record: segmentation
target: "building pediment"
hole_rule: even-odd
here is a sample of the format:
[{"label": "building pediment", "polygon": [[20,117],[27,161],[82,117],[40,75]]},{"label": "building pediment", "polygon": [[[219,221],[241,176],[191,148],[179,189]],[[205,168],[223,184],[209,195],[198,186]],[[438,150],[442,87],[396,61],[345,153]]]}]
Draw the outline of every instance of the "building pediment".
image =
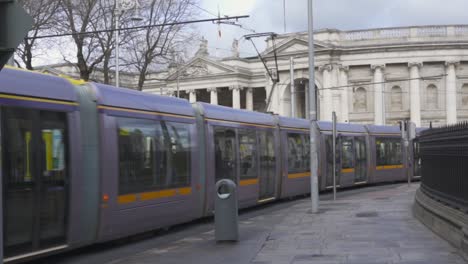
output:
[{"label": "building pediment", "polygon": [[196,77],[212,75],[217,75],[235,73],[238,71],[236,69],[230,66],[209,58],[205,57],[196,57],[173,73],[169,75],[168,79],[174,79],[178,76],[183,77],[181,76],[188,77]]},{"label": "building pediment", "polygon": [[[295,37],[291,37],[284,40],[276,44],[276,49],[277,55],[292,53],[305,52],[308,50],[308,41],[300,37],[296,36]],[[330,48],[329,45],[322,43],[318,41],[315,41],[314,46],[315,50],[322,50]],[[270,47],[264,52],[264,56],[273,55],[273,51],[274,47]]]}]

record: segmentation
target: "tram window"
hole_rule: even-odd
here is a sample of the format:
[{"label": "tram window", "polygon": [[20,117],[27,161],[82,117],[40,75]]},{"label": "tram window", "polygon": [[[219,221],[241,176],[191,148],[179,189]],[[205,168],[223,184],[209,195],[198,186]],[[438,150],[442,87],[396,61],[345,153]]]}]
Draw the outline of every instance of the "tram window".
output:
[{"label": "tram window", "polygon": [[274,140],[274,136],[272,132],[260,131],[258,132],[259,138],[259,146],[260,160],[264,165],[262,166],[270,167],[274,168],[274,163],[276,162],[275,149]]},{"label": "tram window", "polygon": [[310,136],[308,135],[303,135],[304,141],[304,149],[303,162],[304,170],[308,171],[309,169],[310,171]]},{"label": "tram window", "polygon": [[159,122],[144,119],[124,118],[119,117],[117,120],[118,127],[119,159],[119,168],[120,172],[119,181],[119,194],[123,194],[140,192],[186,186],[190,185],[191,175],[191,148],[190,133],[192,125],[183,123],[167,122],[163,121]]},{"label": "tram window", "polygon": [[215,177],[216,181],[223,179],[230,179],[237,183],[237,166],[236,143],[236,133],[234,129],[223,127],[214,127],[215,153]]},{"label": "tram window", "polygon": [[304,165],[303,161],[304,149],[303,138],[301,134],[293,133],[289,133],[288,136],[288,172],[300,172],[304,171]]},{"label": "tram window", "polygon": [[240,179],[251,178],[257,178],[257,149],[256,130],[238,130],[239,136],[239,147],[240,169]]},{"label": "tram window", "polygon": [[[162,165],[167,165],[160,169],[160,174],[165,176],[167,187],[181,187],[190,185],[191,163],[191,152],[190,129],[191,125],[189,124],[170,122],[161,121],[162,134],[164,141],[163,145],[164,149],[163,153],[167,156],[163,159],[167,162],[162,163]],[[161,141],[161,133],[160,138]]]},{"label": "tram window", "polygon": [[398,138],[376,138],[376,150],[377,166],[390,165],[402,165],[402,157],[401,140]]},{"label": "tram window", "polygon": [[66,173],[65,167],[66,163],[65,158],[65,126],[58,113],[46,112],[41,113],[42,126],[41,130],[42,138],[44,163],[43,166],[43,172],[42,176],[50,182],[51,181],[63,182]]},{"label": "tram window", "polygon": [[9,148],[6,149],[6,155],[5,155],[7,162],[6,166],[9,170],[5,173],[9,183],[12,184],[18,184],[27,183],[33,181],[32,172],[32,125],[33,121],[29,119],[26,116],[23,118],[19,116],[17,117],[12,115],[7,121],[9,130],[7,132]]},{"label": "tram window", "polygon": [[354,154],[353,147],[353,138],[351,137],[342,137],[341,142],[342,151],[341,160],[342,168],[354,168],[354,162],[353,152]]},{"label": "tram window", "polygon": [[156,123],[150,120],[126,118],[117,118],[118,130],[119,160],[119,194],[124,194],[144,191],[161,184],[157,182],[155,166],[154,151],[153,153],[156,131]]}]

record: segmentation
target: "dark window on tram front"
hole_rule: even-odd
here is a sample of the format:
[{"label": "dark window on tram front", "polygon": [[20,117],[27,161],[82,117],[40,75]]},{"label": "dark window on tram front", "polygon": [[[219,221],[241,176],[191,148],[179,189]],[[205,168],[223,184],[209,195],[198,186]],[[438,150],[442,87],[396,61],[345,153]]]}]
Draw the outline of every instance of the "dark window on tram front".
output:
[{"label": "dark window on tram front", "polygon": [[341,160],[342,168],[354,168],[354,163],[353,165],[354,158],[353,154],[354,156],[353,138],[351,137],[342,137],[341,140],[342,151],[342,155]]},{"label": "dark window on tram front", "polygon": [[167,122],[164,121],[158,122],[150,120],[129,118],[117,118],[118,130],[119,160],[119,194],[124,194],[169,188],[186,186],[190,185],[191,161],[190,124]]},{"label": "dark window on tram front", "polygon": [[67,193],[67,131],[66,113],[45,111],[21,108],[3,108],[3,125],[2,134],[3,138],[4,154],[2,163],[4,191],[4,255],[8,257],[33,251],[64,243],[66,235]]},{"label": "dark window on tram front", "polygon": [[215,159],[215,177],[216,181],[223,179],[230,179],[237,183],[237,166],[236,143],[236,134],[235,129],[224,127],[214,127]]},{"label": "dark window on tram front", "polygon": [[257,153],[256,130],[238,130],[239,136],[239,146],[240,168],[240,179],[251,178],[257,178]]},{"label": "dark window on tram front", "polygon": [[305,148],[304,139],[302,134],[294,133],[289,133],[288,136],[288,172],[302,172],[307,171],[306,164],[304,161],[306,153],[304,149]]},{"label": "dark window on tram front", "polygon": [[397,138],[388,138],[376,137],[376,166],[391,165],[402,165],[402,156],[401,139]]}]

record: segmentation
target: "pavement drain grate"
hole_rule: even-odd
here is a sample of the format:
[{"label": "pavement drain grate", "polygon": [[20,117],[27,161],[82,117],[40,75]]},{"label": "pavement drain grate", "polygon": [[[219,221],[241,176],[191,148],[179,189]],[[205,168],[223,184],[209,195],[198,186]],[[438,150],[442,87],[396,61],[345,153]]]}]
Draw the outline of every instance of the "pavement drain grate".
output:
[{"label": "pavement drain grate", "polygon": [[370,217],[377,217],[378,215],[378,213],[374,211],[371,211],[367,212],[360,212],[355,215],[357,217],[367,218]]}]

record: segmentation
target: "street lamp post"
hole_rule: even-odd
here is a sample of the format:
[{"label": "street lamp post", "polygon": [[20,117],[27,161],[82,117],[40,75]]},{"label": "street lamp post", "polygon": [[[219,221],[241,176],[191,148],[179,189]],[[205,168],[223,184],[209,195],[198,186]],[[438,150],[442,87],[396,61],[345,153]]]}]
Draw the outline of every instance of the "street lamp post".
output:
[{"label": "street lamp post", "polygon": [[135,14],[131,18],[131,20],[136,21],[140,21],[143,19],[136,15],[137,11],[139,7],[139,3],[138,0],[115,0],[116,11],[115,20],[115,30],[116,28],[115,45],[115,86],[118,87],[120,86],[120,64],[119,60],[120,56],[120,19],[122,15],[126,10],[135,9]]}]

